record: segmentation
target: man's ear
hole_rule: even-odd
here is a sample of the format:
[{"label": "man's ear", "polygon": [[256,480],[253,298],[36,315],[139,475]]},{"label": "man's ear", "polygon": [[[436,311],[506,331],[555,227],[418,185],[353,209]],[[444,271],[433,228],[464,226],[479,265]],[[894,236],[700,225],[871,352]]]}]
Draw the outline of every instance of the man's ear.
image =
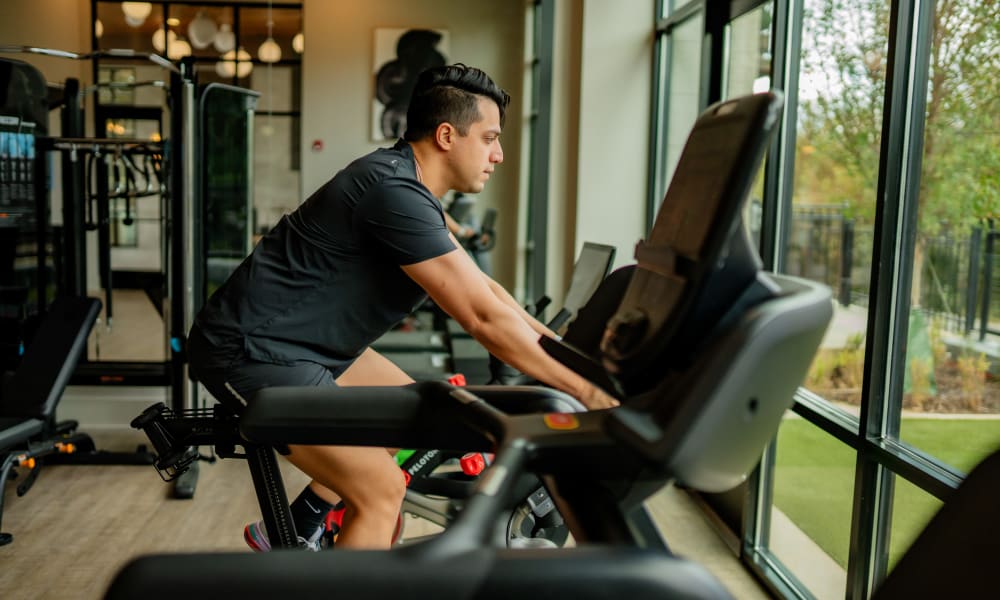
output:
[{"label": "man's ear", "polygon": [[453,125],[447,122],[440,123],[435,131],[435,141],[441,150],[449,150],[454,142],[454,138],[459,134]]}]

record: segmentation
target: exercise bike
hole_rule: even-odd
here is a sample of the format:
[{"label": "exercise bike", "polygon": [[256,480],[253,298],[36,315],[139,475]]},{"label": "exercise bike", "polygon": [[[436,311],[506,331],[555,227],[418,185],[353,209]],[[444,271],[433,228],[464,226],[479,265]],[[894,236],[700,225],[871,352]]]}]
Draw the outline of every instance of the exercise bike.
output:
[{"label": "exercise bike", "polygon": [[[158,456],[154,466],[165,481],[172,481],[188,470],[199,457],[198,446],[214,446],[214,455],[221,458],[239,458],[248,460],[266,528],[275,504],[288,504],[283,488],[279,493],[272,489],[280,483],[276,464],[265,458],[266,448],[248,448],[238,433],[238,413],[231,407],[220,404],[210,408],[176,412],[158,402],[133,420],[132,426],[145,432]],[[450,526],[473,491],[477,478],[493,457],[488,453],[425,449],[399,451],[396,459],[407,480],[407,489],[393,538],[394,543],[402,540],[406,514],[413,515],[443,528]],[[556,547],[564,545],[569,537],[568,529],[543,485],[534,477],[527,475],[520,480],[517,492],[519,501],[510,506],[497,525],[497,538],[510,547]],[[569,340],[579,337],[586,328],[581,322],[572,322],[579,312],[585,310],[584,301],[593,296],[613,264],[615,249],[611,246],[586,242],[575,265],[563,307],[547,324],[553,330],[561,330],[568,322],[571,326],[564,332]],[[506,385],[468,386],[470,391],[489,398],[512,411],[550,412],[565,413],[585,411],[585,407],[569,395],[551,389],[527,403],[520,400],[520,389],[510,385],[528,383],[491,357],[490,367],[493,381]],[[333,542],[344,511],[338,507],[327,515],[325,535],[329,544]],[[282,547],[287,543],[298,544],[295,534],[281,543],[272,541],[283,538],[267,530],[273,547]],[[549,299],[542,297],[533,307],[539,315]]]},{"label": "exercise bike", "polygon": [[[198,446],[212,446],[216,457],[247,459],[271,547],[298,547],[297,534],[274,535],[268,523],[280,507],[287,508],[287,500],[276,461],[271,448],[250,444],[239,434],[239,415],[221,402],[211,407],[175,412],[161,402],[149,407],[132,421],[132,427],[143,430],[158,456],[154,465],[163,480],[169,482],[179,477],[201,458]],[[412,514],[446,529],[453,522],[472,493],[479,475],[492,460],[492,453],[434,449],[399,451],[397,461],[407,480],[407,489],[394,537],[394,543],[401,541],[404,528],[403,514]],[[517,495],[519,499],[498,522],[497,538],[510,547],[553,547],[565,545],[569,531],[544,487],[536,478],[526,475],[518,485]],[[481,385],[465,387],[469,391],[486,398],[509,411],[564,413],[581,412],[586,409],[573,398],[555,390],[512,386]],[[327,534],[332,537],[339,528],[340,511],[334,510],[328,515]],[[291,528],[290,518],[275,519],[279,528]],[[536,391],[531,401],[522,400],[525,389]],[[394,410],[376,401],[377,410]]]},{"label": "exercise bike", "polygon": [[[399,451],[396,458],[407,479],[407,491],[401,509],[402,513],[419,517],[443,528],[450,526],[473,491],[476,480],[493,459],[489,453],[421,449]],[[592,347],[594,339],[599,338],[608,312],[620,298],[631,272],[629,268],[620,269],[611,280],[606,282],[614,261],[616,247],[585,241],[575,263],[562,306],[556,314],[545,322],[548,329],[561,333],[566,341],[579,347]],[[503,536],[509,547],[539,546],[563,546],[568,538],[568,529],[544,486],[535,479],[525,478],[517,492],[522,501],[513,507],[505,520]],[[493,356],[489,355],[490,386],[526,386],[541,385]],[[568,395],[551,397],[552,404],[543,408],[552,412],[570,413],[586,411],[584,406]],[[552,299],[543,296],[525,309],[536,318],[541,318]],[[464,386],[464,381],[453,377],[448,383]],[[508,389],[504,394],[519,394],[517,390]],[[486,394],[492,396],[497,392],[490,390]]]}]

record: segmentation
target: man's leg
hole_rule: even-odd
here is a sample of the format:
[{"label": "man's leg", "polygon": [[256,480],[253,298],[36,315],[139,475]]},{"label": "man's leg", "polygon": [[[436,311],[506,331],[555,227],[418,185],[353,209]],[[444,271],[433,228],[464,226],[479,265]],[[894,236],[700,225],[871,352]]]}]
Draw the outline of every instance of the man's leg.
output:
[{"label": "man's leg", "polygon": [[[339,503],[343,494],[347,506],[337,543],[350,547],[385,547],[389,545],[405,490],[403,476],[391,455],[386,449],[367,447],[291,446],[289,460],[314,480],[292,504],[293,516],[299,514],[295,521],[300,534],[308,538],[314,521],[315,501],[307,501],[314,495],[331,506]],[[199,368],[201,382],[218,398],[239,406],[244,398],[232,397],[232,391],[247,398],[262,387],[288,385],[331,385],[335,383],[329,372],[318,365],[291,367],[249,361],[231,368]],[[413,380],[392,363],[369,348],[335,382],[341,385],[406,385]],[[350,528],[351,522],[357,522],[358,527]]]},{"label": "man's leg", "polygon": [[336,384],[343,387],[356,386],[400,386],[409,384],[415,381],[396,365],[374,350],[368,347],[362,354],[347,370],[336,379]]},{"label": "man's leg", "polygon": [[[393,457],[394,452],[378,448],[319,446],[291,446],[292,453],[287,459],[313,479],[309,488],[332,505],[344,499],[346,509],[337,542],[337,546],[360,548],[384,548],[390,545],[405,490],[405,481]],[[369,348],[335,381],[343,387],[357,386],[406,385],[414,380],[386,358]]]},{"label": "man's leg", "polygon": [[337,547],[382,549],[390,546],[400,508],[405,492],[405,479],[393,458],[382,448],[370,447],[315,446],[292,446],[287,460],[314,479],[310,486],[315,490],[317,485],[335,491],[347,506],[336,543]]}]

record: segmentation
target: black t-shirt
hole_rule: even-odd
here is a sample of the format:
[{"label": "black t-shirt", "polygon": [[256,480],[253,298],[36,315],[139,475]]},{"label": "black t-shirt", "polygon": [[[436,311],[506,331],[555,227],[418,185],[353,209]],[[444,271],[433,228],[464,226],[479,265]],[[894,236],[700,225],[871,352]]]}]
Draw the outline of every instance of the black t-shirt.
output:
[{"label": "black t-shirt", "polygon": [[436,257],[456,249],[448,234],[440,202],[417,180],[412,147],[401,139],[394,147],[375,151],[351,163],[266,234],[224,285],[214,293],[195,320],[195,326],[223,354],[236,355],[240,349],[253,360],[281,364],[309,361],[324,365],[339,375],[364,349],[423,302],[427,294],[398,267]]}]

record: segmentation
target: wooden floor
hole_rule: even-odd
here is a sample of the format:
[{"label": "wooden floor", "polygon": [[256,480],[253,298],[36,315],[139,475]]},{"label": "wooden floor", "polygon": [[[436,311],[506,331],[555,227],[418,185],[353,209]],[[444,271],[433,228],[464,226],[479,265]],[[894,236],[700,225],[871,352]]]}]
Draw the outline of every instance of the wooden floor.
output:
[{"label": "wooden floor", "polygon": [[[169,497],[170,489],[149,466],[48,466],[27,496],[17,497],[12,483],[7,486],[1,530],[15,535],[13,543],[0,549],[0,598],[7,600],[100,599],[117,570],[130,559],[142,554],[184,551],[249,551],[242,540],[243,524],[260,518],[245,462],[238,460],[219,460],[213,464],[203,463],[195,499],[178,501]],[[669,487],[651,500],[650,509],[666,533],[675,553],[697,560],[718,576],[737,598],[757,599],[766,597],[695,507],[688,495]],[[122,430],[93,433],[99,447],[108,450],[132,450],[145,439],[137,432]],[[282,460],[282,470],[291,496],[305,484],[304,476]],[[420,535],[428,531],[426,522],[411,517],[406,523],[406,536]]]},{"label": "wooden floor", "polygon": [[88,361],[146,361],[155,362],[165,360],[167,355],[164,322],[153,304],[142,290],[115,289],[112,298],[112,308],[113,318],[109,321],[106,314],[106,297],[101,290],[92,290],[89,295],[100,299],[102,303],[101,313],[88,339]]}]

